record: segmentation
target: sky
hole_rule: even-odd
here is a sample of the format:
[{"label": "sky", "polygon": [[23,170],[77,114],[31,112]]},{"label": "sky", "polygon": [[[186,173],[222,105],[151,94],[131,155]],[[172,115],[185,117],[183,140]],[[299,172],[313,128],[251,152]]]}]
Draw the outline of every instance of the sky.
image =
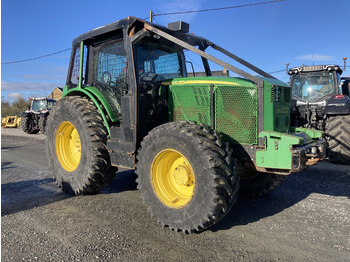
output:
[{"label": "sky", "polygon": [[[151,9],[156,15],[173,12],[191,11],[236,6],[266,2],[270,0],[146,0],[103,0],[97,1],[87,0],[83,1],[65,0],[56,1],[40,0],[1,0],[1,100],[12,102],[18,97],[26,98],[33,96],[40,97],[49,95],[55,87],[64,87],[70,56],[70,50],[40,59],[11,64],[5,63],[42,56],[70,48],[73,39],[90,30],[119,20],[129,16],[134,16],[147,20]],[[350,77],[350,20],[348,16],[350,9],[350,0],[286,0],[281,2],[215,11],[163,16],[155,16],[154,22],[165,26],[170,22],[182,20],[190,24],[190,32],[208,39],[269,73],[280,71],[286,68],[286,63],[289,63],[289,68],[302,65],[337,64],[343,67],[343,57],[348,57],[347,67],[343,74]],[[286,83],[290,79],[283,70],[272,75]],[[245,67],[234,65],[244,70]]]}]

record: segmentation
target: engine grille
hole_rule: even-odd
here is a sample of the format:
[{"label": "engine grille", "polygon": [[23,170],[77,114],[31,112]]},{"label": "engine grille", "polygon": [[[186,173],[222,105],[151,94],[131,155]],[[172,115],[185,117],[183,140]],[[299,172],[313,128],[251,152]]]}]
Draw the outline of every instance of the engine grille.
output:
[{"label": "engine grille", "polygon": [[257,91],[255,88],[251,88],[236,86],[220,86],[216,89],[215,96],[215,108],[216,130],[224,135],[228,141],[235,143],[248,144],[255,144],[257,141]]},{"label": "engine grille", "polygon": [[[257,90],[254,88],[250,88],[239,86],[214,86],[213,110],[214,114],[214,129],[223,136],[224,141],[228,141],[232,143],[249,144],[257,144],[257,123],[258,119],[257,106]],[[170,98],[172,106],[172,117],[171,121],[180,121],[182,120],[193,121],[207,125],[211,125],[211,107],[210,86],[206,85],[200,86],[174,86],[170,88],[171,94]]]},{"label": "engine grille", "polygon": [[171,89],[172,96],[173,100],[173,121],[179,121],[183,120],[190,121],[195,121],[209,126],[211,122],[210,117],[210,86],[192,86],[190,87],[180,88],[176,87]]}]

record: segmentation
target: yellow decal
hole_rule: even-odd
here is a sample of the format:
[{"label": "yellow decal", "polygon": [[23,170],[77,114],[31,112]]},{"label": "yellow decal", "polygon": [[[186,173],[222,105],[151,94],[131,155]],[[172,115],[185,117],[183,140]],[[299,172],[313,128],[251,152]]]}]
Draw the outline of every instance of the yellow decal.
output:
[{"label": "yellow decal", "polygon": [[162,82],[163,85],[178,85],[195,84],[209,84],[226,85],[240,85],[240,84],[233,82],[226,81],[202,80],[180,80],[182,81],[166,82]]}]

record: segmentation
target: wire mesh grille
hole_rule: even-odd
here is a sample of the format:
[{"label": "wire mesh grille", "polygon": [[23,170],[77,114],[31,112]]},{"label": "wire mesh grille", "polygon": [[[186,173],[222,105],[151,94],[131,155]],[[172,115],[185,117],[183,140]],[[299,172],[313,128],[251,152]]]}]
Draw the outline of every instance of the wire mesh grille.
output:
[{"label": "wire mesh grille", "polygon": [[216,130],[224,135],[224,139],[233,143],[248,144],[253,144],[257,143],[257,119],[258,115],[257,110],[257,91],[255,88],[251,88],[236,86],[220,86],[216,88],[215,97],[215,113],[216,115],[215,120]]},{"label": "wire mesh grille", "polygon": [[[74,60],[71,77],[70,81],[71,87],[75,87],[78,85],[79,81],[80,63],[80,49],[81,51],[80,45],[78,48],[77,46],[75,53]],[[83,74],[81,75],[85,76],[86,65],[87,55],[87,48],[88,47],[84,46],[83,61],[83,65],[82,70],[83,68]]]},{"label": "wire mesh grille", "polygon": [[154,43],[142,41],[136,45],[137,49],[138,67],[139,76],[141,76],[145,73],[153,73],[157,74],[157,81],[160,81],[177,77],[181,77],[182,73],[182,69],[180,65],[179,54],[174,50],[163,50],[164,46],[160,46],[154,47]]},{"label": "wire mesh grille", "polygon": [[177,58],[177,53],[171,53],[173,54],[169,54],[161,56],[156,60],[154,62],[155,69],[155,73],[160,74],[165,74],[172,73],[176,72],[176,73],[180,70],[179,61],[178,56]]},{"label": "wire mesh grille", "polygon": [[[94,78],[97,83],[104,84],[108,82],[113,85],[115,85],[119,82],[127,77],[126,66],[126,53],[124,49],[123,42],[119,41],[105,45],[99,49],[98,54],[95,58],[96,71],[95,72],[95,78]],[[107,79],[106,75],[103,74],[107,72],[110,74],[110,79]]]},{"label": "wire mesh grille", "polygon": [[122,95],[128,90],[127,65],[126,52],[124,48],[123,41],[119,40],[120,41],[110,42],[98,47],[95,52],[94,57],[94,76],[93,85],[99,89],[103,93],[110,104],[113,110],[117,117],[121,116],[120,100]]},{"label": "wire mesh grille", "polygon": [[190,121],[195,121],[203,124],[210,125],[210,86],[192,86],[190,87],[176,86],[169,88],[172,94],[173,106],[173,121],[179,121],[183,120]]},{"label": "wire mesh grille", "polygon": [[[218,133],[223,135],[224,141],[228,141],[233,143],[248,144],[257,144],[257,130],[258,112],[257,89],[238,86],[216,86],[214,96],[214,128]],[[200,86],[174,86],[170,87],[171,99],[170,104],[173,104],[173,121],[179,121],[183,120],[190,121],[195,121],[202,124],[211,125],[210,100],[210,86],[206,85]]]}]

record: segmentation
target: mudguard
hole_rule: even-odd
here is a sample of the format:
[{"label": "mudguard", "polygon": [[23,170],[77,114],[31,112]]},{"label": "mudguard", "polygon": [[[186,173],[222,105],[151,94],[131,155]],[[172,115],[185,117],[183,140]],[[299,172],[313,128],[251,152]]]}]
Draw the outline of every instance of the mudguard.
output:
[{"label": "mudguard", "polygon": [[325,110],[325,114],[328,115],[345,115],[350,114],[350,99],[348,96],[344,95],[345,96],[341,95],[330,98],[328,101]]},{"label": "mudguard", "polygon": [[63,93],[62,97],[68,96],[79,95],[88,96],[98,109],[107,129],[109,136],[111,135],[110,130],[110,125],[108,120],[101,106],[101,104],[102,104],[108,115],[110,120],[113,122],[119,122],[119,120],[114,113],[109,103],[103,94],[95,87],[90,86],[81,88],[78,87],[67,90],[67,86],[66,85],[63,89]]}]

